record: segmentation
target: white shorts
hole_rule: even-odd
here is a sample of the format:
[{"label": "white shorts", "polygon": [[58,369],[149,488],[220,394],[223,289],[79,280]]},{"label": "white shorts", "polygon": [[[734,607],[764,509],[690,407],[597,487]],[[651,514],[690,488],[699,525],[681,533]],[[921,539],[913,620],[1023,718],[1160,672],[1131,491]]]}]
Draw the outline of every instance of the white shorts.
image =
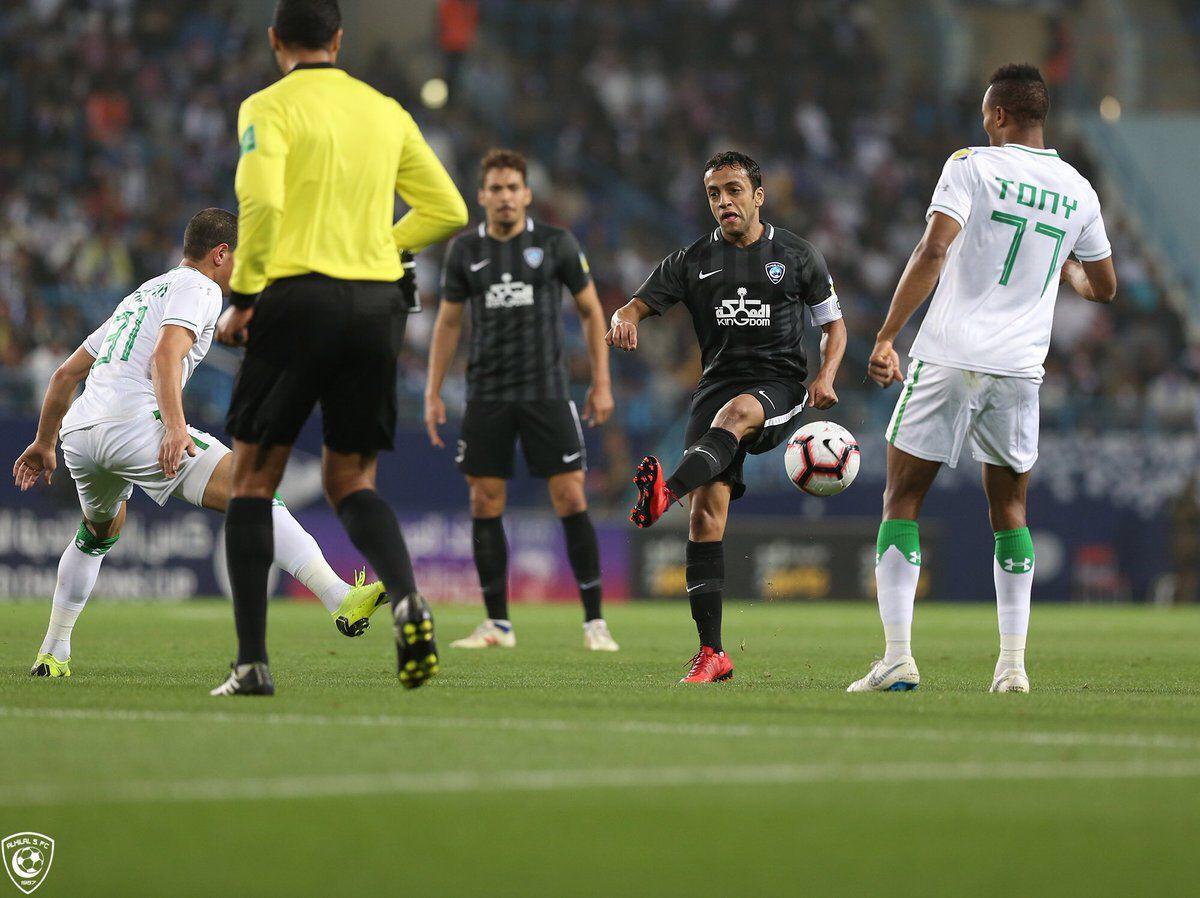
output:
[{"label": "white shorts", "polygon": [[169,480],[162,472],[157,455],[166,429],[158,419],[148,412],[126,420],[103,423],[67,434],[62,441],[64,459],[76,486],[84,516],[88,521],[101,522],[113,519],[137,485],[161,507],[169,497],[174,496],[201,507],[205,490],[217,465],[231,450],[207,433],[188,427],[198,453],[194,456],[184,455],[177,475]]},{"label": "white shorts", "polygon": [[885,435],[888,442],[910,455],[956,467],[964,440],[969,438],[972,457],[983,463],[1007,467],[1022,474],[1032,468],[1038,456],[1039,412],[1039,380],[974,372],[913,359]]}]

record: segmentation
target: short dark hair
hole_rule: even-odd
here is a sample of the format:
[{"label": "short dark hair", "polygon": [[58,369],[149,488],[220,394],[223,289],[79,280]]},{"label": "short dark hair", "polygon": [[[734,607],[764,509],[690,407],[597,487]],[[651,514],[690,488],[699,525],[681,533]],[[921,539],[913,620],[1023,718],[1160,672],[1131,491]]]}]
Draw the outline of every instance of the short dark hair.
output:
[{"label": "short dark hair", "polygon": [[342,18],[338,0],[278,0],[275,10],[273,25],[277,36],[284,44],[311,49],[324,49],[330,45],[337,31],[341,28]]},{"label": "short dark hair", "polygon": [[527,182],[527,162],[525,157],[518,151],[502,148],[491,148],[483,157],[480,164],[480,184],[483,184],[489,171],[495,169],[512,169],[520,173],[523,181]]},{"label": "short dark hair", "polygon": [[184,256],[190,260],[197,261],[204,259],[213,248],[221,244],[228,244],[232,249],[237,245],[238,220],[235,214],[225,209],[210,207],[199,212],[193,216],[186,227],[184,235]]},{"label": "short dark hair", "polygon": [[1002,107],[1022,125],[1029,126],[1040,124],[1046,120],[1049,108],[1048,91],[1042,75],[1037,67],[1026,63],[1010,63],[1000,67],[991,75],[992,100],[993,106]]},{"label": "short dark hair", "polygon": [[740,167],[745,173],[754,189],[761,187],[762,181],[760,168],[757,162],[746,154],[736,151],[726,151],[718,153],[709,159],[705,166],[705,172],[728,167]]}]

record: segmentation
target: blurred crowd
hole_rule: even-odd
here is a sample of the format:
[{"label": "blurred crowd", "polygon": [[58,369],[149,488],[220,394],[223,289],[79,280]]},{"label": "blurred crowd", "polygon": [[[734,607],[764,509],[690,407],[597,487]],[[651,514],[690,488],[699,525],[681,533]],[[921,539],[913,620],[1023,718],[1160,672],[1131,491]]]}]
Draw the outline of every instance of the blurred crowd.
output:
[{"label": "blurred crowd", "polygon": [[[979,87],[953,102],[923,83],[895,84],[874,41],[868,6],[841,0],[794,4],[730,0],[443,0],[430,27],[444,54],[450,102],[428,110],[386,47],[365,55],[355,71],[411,109],[473,205],[479,155],[493,144],[509,144],[531,156],[536,215],[572,228],[586,247],[606,310],[622,304],[662,256],[713,227],[701,187],[702,163],[714,150],[737,147],[760,160],[767,192],[766,219],[810,239],[827,256],[852,335],[836,419],[865,433],[882,428],[895,397],[865,384],[865,361],[904,262],[921,233],[926,205],[945,157],[957,147],[984,141],[978,115]],[[191,213],[208,205],[232,206],[236,110],[241,99],[278,77],[260,30],[239,24],[234,0],[93,1],[33,0],[0,7],[0,409],[34,410],[52,368],[141,280],[175,264],[183,225]],[[1104,309],[1063,294],[1042,398],[1044,428],[1193,430],[1200,407],[1200,348],[1185,344],[1185,327],[1166,301],[1158,274],[1125,223],[1108,217],[1122,287],[1116,305]],[[643,352],[613,360],[618,416],[604,437],[607,454],[623,459],[657,446],[676,426],[700,367],[686,312],[643,326]],[[414,318],[400,375],[409,419],[418,417],[430,315]],[[194,414],[219,422],[230,384],[219,357],[201,370],[189,392]],[[1099,188],[1104,187],[1083,147],[1062,139],[1052,124],[1050,141]],[[421,254],[420,277],[428,308],[434,306],[440,249]],[[568,314],[573,374],[583,387],[588,369],[574,316]]]}]

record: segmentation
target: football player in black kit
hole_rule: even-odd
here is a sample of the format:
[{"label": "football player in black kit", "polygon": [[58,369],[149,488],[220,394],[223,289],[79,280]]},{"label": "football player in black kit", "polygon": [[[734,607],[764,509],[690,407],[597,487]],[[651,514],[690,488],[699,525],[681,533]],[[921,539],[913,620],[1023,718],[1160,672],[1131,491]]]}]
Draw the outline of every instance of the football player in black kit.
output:
[{"label": "football player in black kit", "polygon": [[526,161],[518,152],[496,149],[482,159],[479,199],[487,221],[454,239],[445,259],[440,305],[431,343],[424,418],[432,445],[443,445],[437,428],[447,420],[440,391],[460,336],[465,305],[471,320],[467,402],[456,459],[469,484],[474,555],[488,617],[473,633],[451,644],[458,648],[514,647],[516,643],[507,603],[507,547],[502,519],[506,501],[506,481],[513,476],[514,444],[519,439],[530,474],[546,479],[551,500],[564,528],[567,552],[584,607],[584,646],[599,652],[619,649],[602,617],[600,562],[596,534],[588,514],[584,485],[586,455],[578,411],[570,399],[563,338],[563,287],[574,296],[591,364],[592,381],[581,416],[591,424],[603,423],[613,410],[602,310],[585,258],[571,232],[538,222],[526,215],[533,196],[526,182]]},{"label": "football player in black kit", "polygon": [[[687,591],[701,644],[682,682],[710,682],[732,678],[733,667],[721,644],[721,597],[724,584],[723,539],[730,501],[745,494],[742,472],[745,455],[767,452],[786,440],[805,404],[826,410],[838,402],[833,383],[846,347],[847,333],[833,285],[822,256],[808,241],[759,219],[764,196],[758,164],[743,153],[725,151],[708,160],[703,181],[718,228],[663,260],[629,302],[614,313],[605,342],[624,351],[636,350],[638,323],[679,303],[687,305],[701,349],[703,372],[692,402],[685,438],[688,447],[675,471],[667,476],[655,456],[644,457],[634,479],[640,494],[629,518],[640,528],[650,527],[674,502],[691,495],[686,565]],[[803,346],[805,309],[822,332],[822,365],[806,391],[807,364]]]}]

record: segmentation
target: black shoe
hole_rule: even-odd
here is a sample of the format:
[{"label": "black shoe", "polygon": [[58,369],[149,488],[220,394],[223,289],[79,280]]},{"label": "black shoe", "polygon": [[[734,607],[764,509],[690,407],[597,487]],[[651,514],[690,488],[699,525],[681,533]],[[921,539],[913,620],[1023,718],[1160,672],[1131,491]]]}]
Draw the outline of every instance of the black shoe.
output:
[{"label": "black shoe", "polygon": [[439,666],[432,614],[428,604],[420,594],[414,592],[400,601],[394,611],[394,625],[398,662],[398,676],[403,687],[413,689],[422,685],[439,671]]},{"label": "black shoe", "polygon": [[225,682],[210,691],[210,696],[257,695],[275,695],[275,686],[267,664],[260,662],[248,664],[231,664],[231,673]]}]

